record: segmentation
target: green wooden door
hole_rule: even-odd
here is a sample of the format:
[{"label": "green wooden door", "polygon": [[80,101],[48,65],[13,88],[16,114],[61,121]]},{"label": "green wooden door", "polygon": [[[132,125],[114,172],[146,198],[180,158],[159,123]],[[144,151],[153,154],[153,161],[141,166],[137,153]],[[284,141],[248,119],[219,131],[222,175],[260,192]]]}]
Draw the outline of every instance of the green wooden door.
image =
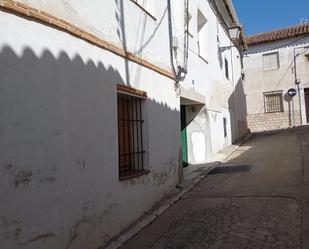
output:
[{"label": "green wooden door", "polygon": [[181,105],[181,135],[182,151],[182,155],[183,167],[187,167],[188,165],[188,158],[187,143],[187,139],[186,122],[186,109],[184,105]]}]

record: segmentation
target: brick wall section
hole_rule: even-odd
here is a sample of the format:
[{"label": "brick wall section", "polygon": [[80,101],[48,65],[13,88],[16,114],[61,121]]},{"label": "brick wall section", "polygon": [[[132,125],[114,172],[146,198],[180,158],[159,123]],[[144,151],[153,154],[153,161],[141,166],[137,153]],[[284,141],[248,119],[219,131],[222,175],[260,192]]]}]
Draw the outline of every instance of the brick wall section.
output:
[{"label": "brick wall section", "polygon": [[[288,112],[280,112],[276,113],[267,113],[251,114],[247,115],[247,121],[248,127],[251,132],[256,132],[267,131],[271,130],[284,129],[288,128],[292,126],[292,117],[290,113]],[[297,126],[301,125],[300,113],[297,109],[295,112],[295,126]]]},{"label": "brick wall section", "polygon": [[95,45],[118,55],[124,58],[141,65],[165,76],[175,80],[175,76],[174,73],[159,67],[139,57],[120,48],[113,44],[99,38],[78,27],[73,24],[49,14],[44,11],[30,7],[17,1],[9,0],[0,0],[0,9],[8,11],[43,23],[57,28],[69,33],[77,37]]}]

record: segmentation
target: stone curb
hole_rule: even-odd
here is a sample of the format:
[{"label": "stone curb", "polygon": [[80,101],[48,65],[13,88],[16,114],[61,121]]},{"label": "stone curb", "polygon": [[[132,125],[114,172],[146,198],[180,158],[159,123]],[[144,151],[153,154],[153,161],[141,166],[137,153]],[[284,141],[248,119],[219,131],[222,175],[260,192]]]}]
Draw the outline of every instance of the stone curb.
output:
[{"label": "stone curb", "polygon": [[[112,242],[105,247],[101,247],[98,249],[117,249],[121,247],[124,243],[140,232],[140,231],[151,223],[161,215],[175,203],[179,200],[187,193],[191,190],[205,178],[206,178],[209,172],[221,164],[221,162],[217,162],[212,166],[211,166],[206,170],[192,180],[192,182],[189,186],[182,190],[172,198],[168,200],[164,203],[158,208],[149,215],[137,223],[133,227],[123,234],[119,236],[116,240]],[[233,153],[250,138],[252,134],[248,134],[243,140],[236,145],[234,149],[224,156],[222,160],[227,158]]]}]

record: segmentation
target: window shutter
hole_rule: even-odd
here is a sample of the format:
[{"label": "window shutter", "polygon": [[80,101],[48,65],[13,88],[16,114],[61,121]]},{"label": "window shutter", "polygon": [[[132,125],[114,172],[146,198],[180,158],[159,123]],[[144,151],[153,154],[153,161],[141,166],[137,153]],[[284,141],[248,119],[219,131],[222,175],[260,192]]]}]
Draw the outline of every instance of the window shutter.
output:
[{"label": "window shutter", "polygon": [[279,68],[279,54],[277,51],[276,53],[266,54],[263,55],[263,64],[264,70],[271,70]]},{"label": "window shutter", "polygon": [[130,125],[128,120],[130,119],[130,106],[128,102],[130,100],[126,99],[125,95],[121,95],[118,99],[118,108],[119,134],[118,132],[119,140],[119,154],[121,155],[119,158],[119,165],[120,171],[125,170],[129,170],[132,164],[131,160],[130,159],[130,145],[131,141],[130,134]]},{"label": "window shutter", "polygon": [[269,70],[271,66],[270,63],[271,65],[270,60],[270,56],[265,56],[267,55],[263,56],[263,58],[264,70]]}]

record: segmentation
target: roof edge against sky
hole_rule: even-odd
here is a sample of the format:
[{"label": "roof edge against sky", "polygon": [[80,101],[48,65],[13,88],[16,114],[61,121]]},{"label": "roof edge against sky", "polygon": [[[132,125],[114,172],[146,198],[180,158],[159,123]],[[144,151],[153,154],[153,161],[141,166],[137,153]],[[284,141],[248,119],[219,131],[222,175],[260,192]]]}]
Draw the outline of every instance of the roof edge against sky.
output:
[{"label": "roof edge against sky", "polygon": [[275,41],[283,40],[300,36],[309,35],[309,23],[305,23],[303,24],[295,25],[288,27],[283,28],[265,32],[254,34],[246,37],[246,42],[248,46],[252,46],[264,43],[267,43]]},{"label": "roof edge against sky", "polygon": [[245,37],[243,27],[239,20],[238,16],[233,5],[232,0],[222,0],[223,3],[233,23],[232,26],[228,25],[228,28],[230,28],[234,26],[240,27],[240,36],[237,42],[238,45],[241,50],[246,50],[247,48],[246,40]]}]

